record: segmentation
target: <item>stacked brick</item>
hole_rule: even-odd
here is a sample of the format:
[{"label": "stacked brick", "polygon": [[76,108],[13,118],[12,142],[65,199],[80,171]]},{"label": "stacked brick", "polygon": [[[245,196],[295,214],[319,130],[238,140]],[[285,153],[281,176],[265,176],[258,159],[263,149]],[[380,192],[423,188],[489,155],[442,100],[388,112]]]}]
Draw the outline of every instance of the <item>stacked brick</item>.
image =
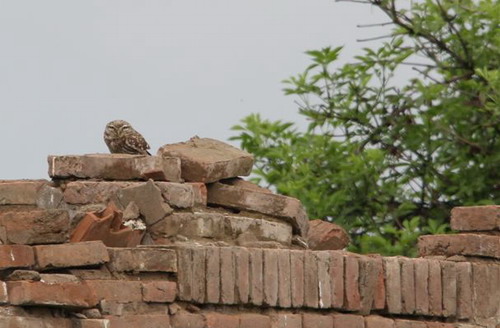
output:
[{"label": "stacked brick", "polygon": [[[253,161],[251,155],[214,140],[194,138],[187,142],[162,147],[156,156],[107,155],[49,156],[49,174],[54,180],[0,181],[0,328],[138,328],[247,328],[412,328],[497,328],[500,324],[500,232],[500,211],[498,206],[456,208],[452,214],[452,227],[462,233],[456,235],[426,236],[419,241],[423,258],[383,257],[376,255],[361,255],[327,248],[342,248],[349,239],[339,228],[319,221],[314,223],[309,235],[309,222],[302,205],[296,199],[275,194],[236,177],[249,174]],[[296,240],[306,240],[308,236],[315,251],[297,245]]]}]

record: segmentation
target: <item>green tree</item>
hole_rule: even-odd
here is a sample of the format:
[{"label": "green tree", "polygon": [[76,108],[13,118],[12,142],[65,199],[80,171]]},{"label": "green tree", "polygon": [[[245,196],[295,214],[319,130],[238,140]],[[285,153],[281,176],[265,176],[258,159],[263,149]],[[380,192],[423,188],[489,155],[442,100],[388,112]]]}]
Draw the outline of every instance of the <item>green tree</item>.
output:
[{"label": "green tree", "polygon": [[[366,49],[346,65],[336,65],[342,47],[307,51],[312,62],[303,73],[286,80],[285,94],[297,97],[300,113],[310,122],[307,131],[300,131],[290,122],[264,120],[258,115],[250,115],[242,120],[242,124],[232,127],[239,134],[231,139],[241,141],[241,146],[256,155],[255,179],[262,185],[271,186],[281,193],[299,198],[305,206],[310,217],[336,222],[348,229],[353,239],[352,249],[361,252],[378,252],[389,255],[395,254],[416,255],[415,242],[419,235],[426,233],[442,233],[448,230],[447,220],[452,206],[500,203],[500,111],[499,104],[500,82],[500,3],[495,0],[435,0],[411,1],[411,8],[400,8],[395,0],[368,0],[364,3],[376,6],[388,16],[393,26],[392,33],[380,49]],[[401,68],[412,68],[414,76],[401,84]]]}]

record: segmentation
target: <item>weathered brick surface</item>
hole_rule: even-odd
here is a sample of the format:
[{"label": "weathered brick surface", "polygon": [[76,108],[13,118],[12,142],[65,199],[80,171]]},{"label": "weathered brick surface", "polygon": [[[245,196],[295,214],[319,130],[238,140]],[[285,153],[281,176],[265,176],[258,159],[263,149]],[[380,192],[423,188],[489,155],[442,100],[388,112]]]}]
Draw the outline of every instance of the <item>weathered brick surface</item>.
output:
[{"label": "weathered brick surface", "polygon": [[207,287],[206,295],[206,299],[208,303],[218,303],[220,299],[220,248],[216,247],[208,247],[206,253],[206,289]]},{"label": "weathered brick surface", "polygon": [[457,255],[491,257],[491,258],[500,259],[500,235],[465,234],[459,234],[455,235],[431,235],[421,236],[419,239],[418,245],[421,256],[440,255],[450,256]]},{"label": "weathered brick surface", "polygon": [[44,180],[4,180],[0,182],[0,205],[36,205],[39,195],[40,191],[43,186],[48,184],[48,181]]},{"label": "weathered brick surface", "polygon": [[394,320],[378,316],[372,315],[365,317],[365,328],[395,328],[395,325]]},{"label": "weathered brick surface", "polygon": [[453,208],[451,212],[451,228],[460,231],[481,231],[500,230],[500,205],[491,205],[487,206],[480,206],[458,207]]},{"label": "weathered brick surface", "polygon": [[41,245],[33,247],[36,255],[37,265],[41,269],[70,267],[87,266],[98,265],[109,261],[109,256],[106,246],[100,241],[91,241],[85,242],[67,244],[53,245]]},{"label": "weathered brick surface", "polygon": [[142,301],[142,287],[141,282],[137,281],[115,280],[87,280],[86,283],[96,295],[98,300],[115,301],[124,302],[122,303],[131,302],[135,302]]},{"label": "weathered brick surface", "polygon": [[232,315],[214,312],[204,314],[206,322],[206,328],[239,328],[240,324],[240,319],[238,315]]},{"label": "weathered brick surface", "polygon": [[158,151],[158,156],[168,156],[180,158],[182,171],[182,178],[188,181],[209,183],[228,178],[250,175],[253,163],[253,156],[246,152],[219,141],[213,139],[193,137],[189,141],[180,143],[163,145]]},{"label": "weathered brick surface", "polygon": [[240,315],[240,328],[253,328],[257,327],[262,328],[271,328],[271,321],[269,317],[265,315],[245,313],[244,313]]},{"label": "weathered brick surface", "polygon": [[170,318],[170,323],[172,328],[205,328],[205,319],[202,314],[185,312],[177,313]]},{"label": "weathered brick surface", "polygon": [[417,259],[414,261],[415,275],[415,312],[420,315],[429,314],[429,284],[428,286],[429,268],[428,261],[423,259]]},{"label": "weathered brick surface", "polygon": [[300,314],[282,313],[278,313],[271,315],[271,318],[272,328],[302,328],[302,315]]},{"label": "weathered brick surface", "polygon": [[108,316],[104,317],[109,321],[109,328],[162,328],[169,327],[170,319],[168,315],[154,314],[147,315],[138,315],[114,316]]},{"label": "weathered brick surface", "polygon": [[359,261],[357,256],[347,254],[344,259],[345,263],[345,273],[344,277],[345,281],[345,309],[351,311],[359,311],[361,308],[361,299],[359,283]]},{"label": "weathered brick surface", "polygon": [[235,291],[235,281],[236,283],[234,260],[233,256],[232,249],[228,247],[223,247],[220,251],[220,256],[221,288],[221,302],[224,304],[233,304],[236,302]]},{"label": "weathered brick surface", "polygon": [[399,319],[395,320],[395,324],[396,328],[427,328],[427,327],[426,323],[422,322],[407,320],[397,320]]},{"label": "weathered brick surface", "polygon": [[9,298],[9,302],[14,305],[41,305],[58,306],[80,308],[85,308],[94,307],[97,303],[96,295],[90,287],[86,284],[71,282],[52,284],[42,282],[24,281],[13,281],[7,282],[7,286]]},{"label": "weathered brick surface", "polygon": [[235,259],[236,291],[236,296],[239,303],[245,304],[249,302],[250,284],[250,257],[248,249],[240,247],[233,249]]},{"label": "weathered brick surface", "polygon": [[[190,301],[192,298],[193,273],[193,255],[192,257],[193,250],[190,248],[178,248],[177,251],[177,256],[178,274],[177,278],[178,284],[179,298],[182,300]],[[217,263],[218,267],[221,263]]]},{"label": "weathered brick surface", "polygon": [[335,314],[331,317],[333,317],[333,327],[337,328],[338,327],[360,328],[364,328],[364,317],[362,316],[357,315],[341,314]]},{"label": "weathered brick surface", "polygon": [[67,211],[61,210],[28,209],[18,211],[0,212],[0,227],[4,232],[0,237],[0,241],[5,244],[37,244],[60,243],[67,241],[69,228],[69,216]]},{"label": "weathered brick surface", "polygon": [[168,204],[175,207],[180,208],[192,208],[195,204],[195,186],[192,184],[177,183],[169,182],[156,182],[156,186],[158,186],[161,192],[163,197]]},{"label": "weathered brick surface", "polygon": [[457,318],[462,319],[470,318],[472,315],[472,298],[473,294],[472,285],[472,267],[471,263],[464,262],[456,264],[457,274]]},{"label": "weathered brick surface", "polygon": [[278,275],[279,279],[278,290],[278,305],[281,307],[287,308],[291,307],[292,303],[291,278],[291,271],[290,252],[287,250],[282,250],[278,252]]},{"label": "weathered brick surface", "polygon": [[319,308],[331,308],[332,302],[332,296],[331,279],[329,271],[330,267],[330,252],[325,251],[315,252],[315,254],[318,267],[318,286]]},{"label": "weathered brick surface", "polygon": [[313,250],[340,250],[345,248],[349,243],[350,239],[346,231],[341,226],[328,222],[322,220],[316,219],[309,222],[308,242],[308,246]]},{"label": "weathered brick surface", "polygon": [[444,261],[441,263],[442,269],[442,276],[443,298],[443,315],[447,317],[456,317],[457,295],[457,271],[454,262]]},{"label": "weathered brick surface", "polygon": [[442,314],[442,294],[443,296],[442,287],[442,278],[440,262],[436,260],[431,260],[428,262],[429,272],[429,281],[428,285],[429,291],[429,314],[439,316]]},{"label": "weathered brick surface", "polygon": [[304,237],[307,237],[309,226],[308,217],[302,205],[299,200],[290,197],[245,189],[219,183],[213,183],[208,186],[208,203],[234,208],[242,209],[261,213],[281,218],[290,223],[294,229],[295,232]]},{"label": "weathered brick surface", "polygon": [[332,296],[332,307],[339,309],[343,307],[344,301],[344,256],[339,252],[331,252],[330,267],[331,288],[332,288],[331,294]]},{"label": "weathered brick surface", "polygon": [[383,266],[381,257],[366,257],[364,256],[359,258],[359,272],[360,270],[359,284],[361,300],[361,314],[369,314],[372,309],[383,309],[385,304],[385,287],[383,279]]},{"label": "weathered brick surface", "polygon": [[413,314],[415,310],[416,302],[415,280],[414,265],[414,261],[409,259],[403,259],[403,257],[400,261],[401,265],[401,285],[402,289],[401,293],[402,299],[402,312],[408,314]]},{"label": "weathered brick surface", "polygon": [[191,290],[191,294],[192,300],[198,303],[205,303],[206,279],[206,248],[193,248],[192,252],[193,268],[193,276]]},{"label": "weathered brick surface", "polygon": [[263,268],[263,251],[260,249],[249,249],[250,255],[250,299],[252,304],[257,305],[262,305],[264,298],[264,294],[263,287],[264,289]]},{"label": "weathered brick surface", "polygon": [[475,318],[493,318],[500,310],[500,266],[496,264],[472,264],[473,288],[473,313]]},{"label": "weathered brick surface", "polygon": [[0,245],[0,270],[11,268],[27,268],[33,266],[35,262],[33,249],[29,246],[23,245]]},{"label": "weathered brick surface", "polygon": [[305,328],[331,328],[333,325],[333,320],[332,316],[313,313],[304,313],[302,316],[302,327]]},{"label": "weathered brick surface", "polygon": [[110,259],[108,266],[110,270],[123,272],[124,271],[149,272],[177,272],[177,257],[174,250],[159,248],[152,248],[142,247],[140,248],[108,248]]},{"label": "weathered brick surface", "polygon": [[278,289],[279,285],[278,274],[278,250],[269,249],[264,251],[264,265],[263,269],[264,281],[264,304],[271,306],[276,306],[278,301]]},{"label": "weathered brick surface", "polygon": [[385,280],[386,286],[386,294],[387,308],[389,312],[396,314],[401,313],[402,309],[401,281],[401,268],[398,257],[388,257],[384,259]]},{"label": "weathered brick surface", "polygon": [[0,304],[6,304],[9,302],[8,295],[7,285],[6,282],[2,281],[0,281]]},{"label": "weathered brick surface", "polygon": [[136,180],[141,179],[145,180],[150,179],[172,181],[174,182],[181,181],[180,162],[178,159],[158,156],[150,156],[119,154],[90,154],[86,155],[56,156],[48,156],[49,172],[49,176],[53,178],[86,178],[112,180]]},{"label": "weathered brick surface", "polygon": [[306,251],[304,259],[304,306],[314,308],[318,308],[319,294],[318,266],[318,262],[316,258],[314,253],[310,251]]},{"label": "weathered brick surface", "polygon": [[304,280],[305,276],[304,267],[304,256],[305,252],[301,251],[290,251],[291,271],[291,299],[293,307],[302,307],[304,304]]},{"label": "weathered brick surface", "polygon": [[88,204],[97,204],[99,203],[106,204],[111,200],[116,199],[117,192],[125,187],[136,186],[143,184],[143,182],[119,181],[74,181],[66,184],[63,195],[63,199],[66,203],[71,204],[85,205]]},{"label": "weathered brick surface", "polygon": [[177,295],[177,284],[172,281],[146,281],[142,283],[142,294],[144,302],[173,302]]},{"label": "weathered brick surface", "polygon": [[[34,317],[14,316],[0,316],[0,327],[11,328],[74,328],[72,321],[68,319],[58,318],[54,318],[46,317],[42,319]],[[86,327],[80,327],[83,328],[88,328]],[[93,326],[89,328],[94,328]]]},{"label": "weathered brick surface", "polygon": [[110,324],[111,324],[109,319],[82,319],[80,320],[73,320],[73,328],[110,328]]}]

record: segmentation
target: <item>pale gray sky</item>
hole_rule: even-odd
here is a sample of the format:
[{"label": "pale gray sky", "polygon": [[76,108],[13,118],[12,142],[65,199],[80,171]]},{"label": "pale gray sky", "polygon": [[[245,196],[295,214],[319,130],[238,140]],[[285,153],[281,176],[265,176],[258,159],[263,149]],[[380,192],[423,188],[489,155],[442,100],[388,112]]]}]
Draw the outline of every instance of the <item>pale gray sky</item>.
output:
[{"label": "pale gray sky", "polygon": [[154,153],[163,144],[183,141],[194,135],[225,140],[234,134],[229,128],[247,115],[256,112],[267,118],[296,121],[304,126],[291,97],[283,96],[281,80],[302,71],[309,64],[305,50],[344,45],[343,60],[351,59],[362,47],[379,46],[377,42],[358,44],[355,39],[383,35],[381,30],[356,28],[356,24],[379,23],[387,20],[377,9],[364,5],[326,0],[133,0],[91,0],[79,1],[57,0],[0,0],[0,179],[31,178],[48,178],[46,158],[48,154],[79,154],[108,151],[101,137],[105,124],[112,119],[126,119],[147,138]]}]

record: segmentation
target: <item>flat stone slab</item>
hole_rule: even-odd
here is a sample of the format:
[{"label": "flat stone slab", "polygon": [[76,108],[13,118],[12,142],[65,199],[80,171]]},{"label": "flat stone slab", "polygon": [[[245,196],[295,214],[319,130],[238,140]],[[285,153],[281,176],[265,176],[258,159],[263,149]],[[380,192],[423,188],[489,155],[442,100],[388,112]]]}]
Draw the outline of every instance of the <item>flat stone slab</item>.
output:
[{"label": "flat stone slab", "polygon": [[296,234],[306,237],[309,229],[309,223],[307,215],[300,201],[294,198],[251,189],[228,185],[220,183],[208,184],[208,203],[238,209],[252,211],[284,219],[291,224]]},{"label": "flat stone slab", "polygon": [[39,198],[39,194],[42,187],[50,183],[46,180],[0,180],[0,205],[36,205]]},{"label": "flat stone slab", "polygon": [[223,179],[241,176],[246,176],[250,174],[253,164],[253,155],[215,139],[193,137],[189,141],[180,143],[163,145],[158,151],[158,156],[165,156],[176,157],[181,160],[182,173],[182,178],[187,181],[208,183],[217,181]]},{"label": "flat stone slab", "polygon": [[177,182],[181,181],[180,159],[166,156],[151,156],[120,154],[88,154],[82,155],[48,156],[49,172],[50,178],[69,178],[117,180],[146,180],[150,179],[162,181],[170,181]]},{"label": "flat stone slab", "polygon": [[448,256],[458,255],[486,257],[500,259],[500,236],[494,235],[470,234],[457,234],[455,235],[428,235],[419,237],[418,246],[421,256],[443,255]]},{"label": "flat stone slab", "polygon": [[285,222],[278,222],[255,218],[217,213],[198,212],[192,213],[181,213],[172,214],[150,228],[150,232],[155,236],[163,238],[173,237],[179,235],[190,238],[208,238],[216,240],[236,240],[242,233],[249,234],[257,240],[270,241],[274,241],[290,245],[292,236],[292,228],[290,224]]},{"label": "flat stone slab", "polygon": [[451,212],[451,228],[460,231],[485,231],[500,230],[500,205],[492,205],[488,206],[481,206],[459,207],[453,208]]}]

